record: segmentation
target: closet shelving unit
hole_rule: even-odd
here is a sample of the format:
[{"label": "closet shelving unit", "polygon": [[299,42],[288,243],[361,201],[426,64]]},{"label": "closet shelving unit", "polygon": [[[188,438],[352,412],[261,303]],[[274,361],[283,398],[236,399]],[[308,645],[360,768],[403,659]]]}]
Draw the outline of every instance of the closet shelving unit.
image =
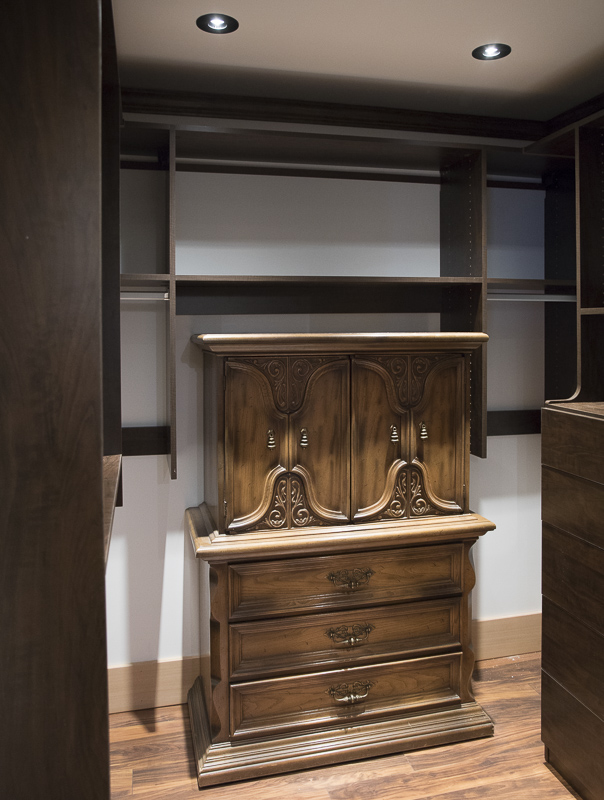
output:
[{"label": "closet shelving unit", "polygon": [[[488,280],[486,264],[486,187],[545,189],[552,220],[557,212],[566,224],[569,192],[559,188],[571,162],[565,153],[523,153],[520,147],[482,144],[437,141],[438,137],[415,134],[412,141],[381,129],[372,132],[299,126],[285,130],[276,125],[155,115],[147,116],[128,113],[122,131],[121,168],[161,170],[165,175],[167,241],[166,272],[159,274],[121,274],[121,292],[147,292],[165,299],[168,317],[167,377],[168,381],[168,425],[157,428],[124,428],[124,455],[169,453],[172,477],[176,478],[176,441],[174,323],[176,314],[439,312],[442,331],[486,332],[486,299],[547,301],[546,330],[553,327],[551,365],[546,378],[546,397],[563,397],[575,380],[574,345],[567,343],[574,311],[575,298],[574,261],[565,260],[556,246],[549,246],[544,280]],[[175,178],[178,171],[212,172],[360,180],[397,181],[440,184],[440,277],[425,278],[320,278],[261,276],[178,275],[175,258]],[[539,432],[539,410],[486,412],[486,352],[484,348],[473,357],[472,378],[471,453],[485,458],[487,430],[491,435]],[[558,223],[549,223],[553,237],[559,237],[566,229]]]},{"label": "closet shelving unit", "polygon": [[543,409],[542,468],[543,564],[542,734],[547,759],[585,800],[597,800],[604,791],[604,771],[599,760],[599,743],[604,735],[604,685],[601,678],[604,649],[604,613],[601,599],[604,591],[604,540],[601,521],[604,508],[604,347],[604,112],[600,111],[534,144],[531,151],[555,154],[574,166],[574,172],[565,172],[556,189],[558,222],[571,232],[570,243],[575,251],[578,298],[574,323],[577,370],[577,386]]}]

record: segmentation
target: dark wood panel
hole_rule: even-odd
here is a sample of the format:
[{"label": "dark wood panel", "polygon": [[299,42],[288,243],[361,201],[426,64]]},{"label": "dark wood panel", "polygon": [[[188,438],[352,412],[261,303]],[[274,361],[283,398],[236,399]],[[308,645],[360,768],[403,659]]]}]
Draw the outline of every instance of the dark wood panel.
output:
[{"label": "dark wood panel", "polygon": [[604,637],[578,620],[544,597],[543,606],[542,662],[544,670],[580,702],[594,713],[604,722]]},{"label": "dark wood panel", "polygon": [[594,481],[602,483],[604,475],[604,427],[600,419],[587,417],[567,411],[561,406],[546,406],[542,412],[542,464]]},{"label": "dark wood panel", "polygon": [[580,304],[582,308],[604,307],[604,265],[602,261],[602,231],[604,207],[604,130],[585,127],[578,130],[579,165],[579,181],[578,186],[579,198],[578,231],[580,239]]},{"label": "dark wood panel", "polygon": [[124,456],[162,455],[170,453],[170,430],[169,426],[155,426],[153,427],[126,427],[122,429],[123,451]]},{"label": "dark wood panel", "polygon": [[[580,391],[577,399],[584,402],[600,401],[604,395],[604,349],[601,345],[604,338],[604,311],[593,315],[581,316],[580,320],[579,375],[579,381]],[[604,285],[604,275],[602,281]]]},{"label": "dark wood panel", "polygon": [[599,94],[559,114],[547,121],[546,126],[550,134],[560,129],[578,122],[594,114],[601,114],[604,107],[604,94]]},{"label": "dark wood panel", "polygon": [[3,796],[12,800],[39,798],[79,798],[107,800],[109,788],[103,522],[101,332],[100,4],[92,0],[67,0],[53,5],[41,0],[13,2],[4,3],[1,39],[1,101],[0,261],[4,278],[0,298],[0,538],[2,549],[0,564],[2,654],[0,658],[0,769]]},{"label": "dark wood panel", "polygon": [[[448,292],[444,297],[441,319],[441,331],[486,331],[486,157],[482,151],[473,151],[444,164],[441,171],[440,216],[440,271],[442,277],[463,276],[481,279],[482,284],[470,288],[463,302]],[[471,454],[486,458],[487,438],[486,395],[486,345],[471,355],[471,431],[470,442]]]},{"label": "dark wood panel", "polygon": [[235,314],[384,313],[440,313],[443,293],[454,298],[454,302],[460,303],[470,290],[467,286],[453,284],[445,286],[436,282],[350,282],[325,280],[313,282],[293,281],[289,283],[268,280],[258,281],[242,281],[238,284],[231,281],[196,282],[181,275],[177,280],[176,293],[176,315]]},{"label": "dark wood panel", "polygon": [[457,154],[442,163],[441,175],[440,212],[440,272],[442,277],[484,277],[486,180],[486,163],[484,153],[480,150]]},{"label": "dark wood panel", "polygon": [[[544,179],[545,188],[544,273],[546,281],[576,281],[576,222],[574,166],[572,162],[569,167],[563,166],[549,172]],[[545,400],[569,398],[574,393],[577,385],[577,339],[576,306],[570,303],[546,303],[545,308]],[[546,294],[556,293],[552,286],[546,288]]]},{"label": "dark wood panel", "polygon": [[494,136],[498,138],[539,139],[546,135],[549,131],[545,123],[532,120],[502,119],[485,116],[426,112],[412,110],[271,98],[184,92],[166,92],[125,87],[122,91],[124,111],[130,113],[155,114],[168,114],[242,120],[249,119],[271,121],[337,125],[342,126],[480,136]]},{"label": "dark wood panel", "polygon": [[545,401],[567,399],[575,393],[577,385],[577,333],[576,306],[572,303],[565,303],[545,302],[544,307],[544,344],[545,348],[544,369],[544,397]]},{"label": "dark wood panel", "polygon": [[604,739],[604,722],[591,712],[544,671],[542,679],[542,736],[544,743],[549,750],[548,760],[569,783],[576,788],[584,800],[600,800],[604,795],[604,761],[601,757],[601,744]]},{"label": "dark wood panel", "polygon": [[527,410],[499,411],[491,411],[487,412],[487,436],[513,435],[520,435],[539,434],[541,431],[541,409],[529,409]]},{"label": "dark wood panel", "polygon": [[121,454],[121,361],[120,338],[120,217],[119,192],[120,170],[119,166],[121,103],[111,0],[103,0],[102,5],[102,239],[102,328],[103,398],[103,452],[105,456]]},{"label": "dark wood panel", "polygon": [[542,517],[544,522],[563,530],[567,531],[591,544],[604,548],[604,530],[602,523],[604,516],[604,484],[590,481],[543,466],[542,475]]},{"label": "dark wood panel", "polygon": [[543,595],[585,624],[604,635],[604,605],[601,600],[604,595],[604,551],[554,527],[543,524],[543,563],[542,586]]}]

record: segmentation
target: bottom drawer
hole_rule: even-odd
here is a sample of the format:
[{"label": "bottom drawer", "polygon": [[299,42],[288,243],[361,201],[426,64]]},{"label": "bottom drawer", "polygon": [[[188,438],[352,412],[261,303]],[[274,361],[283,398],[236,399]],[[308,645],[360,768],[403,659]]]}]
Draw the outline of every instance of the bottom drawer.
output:
[{"label": "bottom drawer", "polygon": [[461,652],[437,657],[424,658],[325,672],[316,674],[250,682],[231,686],[231,734],[237,738],[289,732],[310,727],[354,725],[377,718],[413,713],[425,708],[445,707],[460,703],[460,684]]}]

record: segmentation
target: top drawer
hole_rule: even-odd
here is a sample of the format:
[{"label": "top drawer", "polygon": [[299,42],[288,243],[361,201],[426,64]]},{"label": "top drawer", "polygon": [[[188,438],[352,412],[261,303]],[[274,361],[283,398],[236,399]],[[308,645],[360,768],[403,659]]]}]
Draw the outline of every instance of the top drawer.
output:
[{"label": "top drawer", "polygon": [[461,593],[463,544],[457,543],[374,552],[362,552],[330,556],[292,559],[229,565],[231,619],[266,617],[332,608],[360,607],[365,605],[435,597]]}]

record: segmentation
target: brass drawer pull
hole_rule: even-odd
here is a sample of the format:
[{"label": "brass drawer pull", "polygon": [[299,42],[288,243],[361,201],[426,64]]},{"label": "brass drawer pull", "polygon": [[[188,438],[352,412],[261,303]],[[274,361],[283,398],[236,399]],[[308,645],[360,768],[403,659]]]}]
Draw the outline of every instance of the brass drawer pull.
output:
[{"label": "brass drawer pull", "polygon": [[371,624],[353,624],[351,625],[342,625],[335,628],[331,628],[326,631],[326,635],[337,645],[346,645],[352,647],[366,642],[370,633],[376,627]]},{"label": "brass drawer pull", "polygon": [[390,441],[394,443],[396,443],[400,441],[400,439],[398,429],[395,425],[391,425],[390,428]]},{"label": "brass drawer pull", "polygon": [[302,428],[300,432],[300,447],[307,447],[309,442],[308,441],[308,432],[306,428]]},{"label": "brass drawer pull", "polygon": [[374,685],[370,682],[366,681],[364,682],[358,681],[350,685],[346,683],[330,687],[327,692],[336,702],[351,705],[359,702],[367,698],[370,688]]},{"label": "brass drawer pull", "polygon": [[276,447],[276,443],[275,434],[273,429],[269,429],[267,433],[267,448],[269,449],[273,449]]},{"label": "brass drawer pull", "polygon": [[428,438],[428,434],[426,424],[422,421],[420,425],[420,439],[425,440],[429,439]]},{"label": "brass drawer pull", "polygon": [[375,572],[369,568],[355,568],[351,570],[345,569],[336,572],[332,572],[327,575],[327,579],[333,582],[336,587],[351,591],[355,591],[369,583],[370,578]]}]

